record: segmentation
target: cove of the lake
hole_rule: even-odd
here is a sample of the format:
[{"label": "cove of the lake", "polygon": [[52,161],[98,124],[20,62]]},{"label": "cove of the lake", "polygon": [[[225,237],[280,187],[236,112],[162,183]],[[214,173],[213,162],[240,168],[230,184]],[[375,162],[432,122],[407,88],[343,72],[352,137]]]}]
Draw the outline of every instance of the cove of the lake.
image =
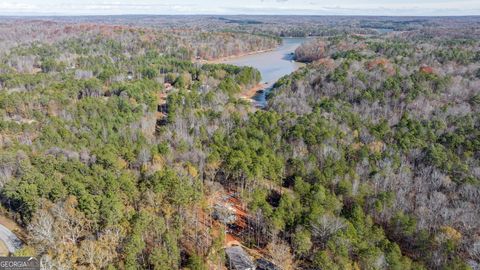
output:
[{"label": "cove of the lake", "polygon": [[258,92],[253,98],[256,106],[263,107],[266,105],[266,95],[269,90],[277,80],[286,75],[290,74],[300,68],[304,64],[294,61],[294,50],[307,40],[307,38],[283,38],[282,44],[274,50],[235,58],[227,60],[222,63],[240,66],[250,66],[259,70],[262,77],[262,82],[266,84],[266,88]]}]

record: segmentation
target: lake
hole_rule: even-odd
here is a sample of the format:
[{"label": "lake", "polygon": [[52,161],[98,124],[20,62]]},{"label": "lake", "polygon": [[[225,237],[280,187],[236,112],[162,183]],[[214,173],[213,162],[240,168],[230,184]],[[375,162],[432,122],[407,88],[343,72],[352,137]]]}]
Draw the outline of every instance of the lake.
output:
[{"label": "lake", "polygon": [[266,88],[264,90],[258,91],[256,95],[252,98],[254,101],[256,106],[261,107],[265,107],[266,103],[266,95],[276,81],[282,77],[295,71],[299,68],[304,65],[304,64],[293,61],[294,57],[293,53],[297,47],[307,40],[307,38],[283,38],[282,44],[274,50],[266,52],[244,56],[223,61],[222,63],[230,64],[238,66],[250,66],[259,70],[262,76],[262,82],[266,84]]}]

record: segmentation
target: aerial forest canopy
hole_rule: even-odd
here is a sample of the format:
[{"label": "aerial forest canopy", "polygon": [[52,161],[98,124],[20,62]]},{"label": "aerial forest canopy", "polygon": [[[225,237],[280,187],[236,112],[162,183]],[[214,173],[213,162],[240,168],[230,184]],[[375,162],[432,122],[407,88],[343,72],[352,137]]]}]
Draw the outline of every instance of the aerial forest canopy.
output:
[{"label": "aerial forest canopy", "polygon": [[[453,18],[310,17],[204,16],[193,19],[184,16],[46,18],[39,20],[0,18],[0,213],[21,225],[24,244],[14,255],[40,257],[46,269],[226,269],[224,245],[233,239],[248,249],[251,256],[262,257],[283,269],[473,269],[480,268],[480,18]],[[295,52],[296,59],[307,65],[276,82],[268,96],[268,106],[260,110],[239,95],[262,81],[258,69],[215,63],[218,59],[274,49],[285,36],[311,36]],[[245,222],[233,228],[218,219],[220,202],[237,205]]]}]

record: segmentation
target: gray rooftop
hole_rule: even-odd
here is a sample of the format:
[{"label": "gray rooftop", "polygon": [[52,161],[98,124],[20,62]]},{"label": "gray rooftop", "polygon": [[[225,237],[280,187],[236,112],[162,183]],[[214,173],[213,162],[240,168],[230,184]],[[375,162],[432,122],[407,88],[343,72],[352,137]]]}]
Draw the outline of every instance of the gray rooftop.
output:
[{"label": "gray rooftop", "polygon": [[239,246],[233,246],[225,249],[228,258],[227,259],[227,264],[230,270],[254,270],[256,269],[255,265],[249,257],[247,253]]}]

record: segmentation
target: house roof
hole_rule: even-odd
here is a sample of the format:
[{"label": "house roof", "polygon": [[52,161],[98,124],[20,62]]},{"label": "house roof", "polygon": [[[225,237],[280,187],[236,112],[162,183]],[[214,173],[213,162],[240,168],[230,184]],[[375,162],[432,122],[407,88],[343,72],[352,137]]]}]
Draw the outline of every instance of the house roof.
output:
[{"label": "house roof", "polygon": [[225,250],[228,257],[228,263],[229,269],[236,270],[255,270],[255,264],[251,261],[249,257],[243,249],[239,246],[233,246],[231,247],[225,249]]},{"label": "house roof", "polygon": [[259,270],[281,270],[281,269],[271,262],[261,258],[256,260],[257,268]]}]

